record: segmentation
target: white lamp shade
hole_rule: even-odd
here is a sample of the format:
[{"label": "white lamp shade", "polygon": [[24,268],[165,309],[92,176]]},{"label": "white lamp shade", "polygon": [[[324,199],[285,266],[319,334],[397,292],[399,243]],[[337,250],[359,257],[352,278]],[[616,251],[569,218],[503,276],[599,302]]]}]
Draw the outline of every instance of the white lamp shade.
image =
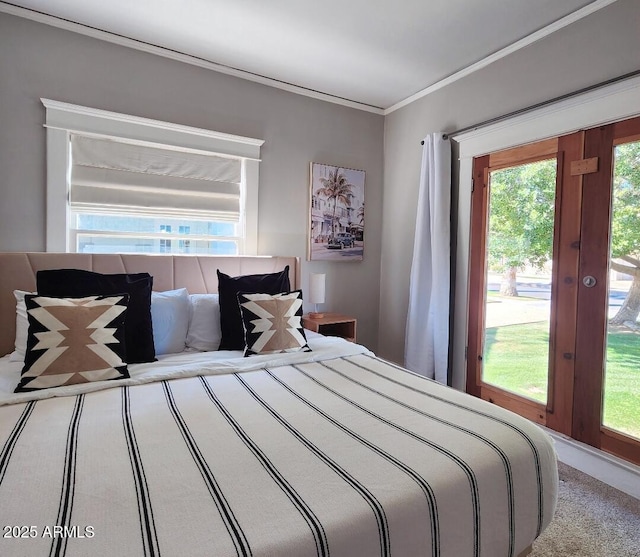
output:
[{"label": "white lamp shade", "polygon": [[310,274],[309,285],[308,302],[315,304],[320,304],[325,302],[325,282],[326,274],[321,274],[313,273]]}]

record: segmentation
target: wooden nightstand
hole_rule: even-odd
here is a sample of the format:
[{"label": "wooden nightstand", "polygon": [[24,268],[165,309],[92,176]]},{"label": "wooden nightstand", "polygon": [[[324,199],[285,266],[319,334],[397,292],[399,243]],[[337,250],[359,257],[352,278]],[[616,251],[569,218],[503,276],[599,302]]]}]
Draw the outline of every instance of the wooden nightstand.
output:
[{"label": "wooden nightstand", "polygon": [[324,312],[324,317],[316,319],[309,317],[309,314],[303,315],[302,320],[303,327],[307,329],[324,335],[341,337],[352,342],[356,342],[356,329],[357,321],[355,318],[336,313],[328,313]]}]

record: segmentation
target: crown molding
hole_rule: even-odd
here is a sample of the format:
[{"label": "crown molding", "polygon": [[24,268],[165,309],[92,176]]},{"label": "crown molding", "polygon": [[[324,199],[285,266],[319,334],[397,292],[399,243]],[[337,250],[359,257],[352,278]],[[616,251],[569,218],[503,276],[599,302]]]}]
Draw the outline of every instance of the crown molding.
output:
[{"label": "crown molding", "polygon": [[618,0],[597,0],[541,29],[484,58],[400,101],[387,108],[378,107],[336,96],[217,63],[208,60],[98,29],[37,11],[20,7],[0,0],[0,12],[3,12],[122,46],[149,53],[276,88],[293,93],[347,107],[385,116],[459,80],[525,47],[530,45],[555,32],[617,1]]}]

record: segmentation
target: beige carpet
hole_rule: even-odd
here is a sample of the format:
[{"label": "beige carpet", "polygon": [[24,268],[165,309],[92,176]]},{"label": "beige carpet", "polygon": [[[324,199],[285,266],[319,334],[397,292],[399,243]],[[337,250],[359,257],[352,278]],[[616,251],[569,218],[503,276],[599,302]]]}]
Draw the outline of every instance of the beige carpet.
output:
[{"label": "beige carpet", "polygon": [[640,557],[640,501],[566,465],[559,463],[559,474],[560,480],[558,504],[554,518],[550,525],[533,545],[533,550],[529,557]]}]

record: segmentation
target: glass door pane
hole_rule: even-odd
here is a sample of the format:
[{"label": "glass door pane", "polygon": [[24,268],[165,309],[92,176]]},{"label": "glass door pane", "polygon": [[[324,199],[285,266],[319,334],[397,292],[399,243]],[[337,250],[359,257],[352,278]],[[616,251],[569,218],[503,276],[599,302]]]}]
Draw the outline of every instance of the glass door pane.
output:
[{"label": "glass door pane", "polygon": [[490,177],[486,256],[485,324],[482,360],[482,381],[486,383],[544,404],[547,400],[548,384],[549,343],[556,176],[557,162],[554,158],[492,171]]},{"label": "glass door pane", "polygon": [[611,232],[610,269],[608,300],[609,304],[606,353],[603,422],[604,426],[640,439],[640,323],[639,319],[640,305],[640,141],[619,144],[614,150],[614,166]]}]

